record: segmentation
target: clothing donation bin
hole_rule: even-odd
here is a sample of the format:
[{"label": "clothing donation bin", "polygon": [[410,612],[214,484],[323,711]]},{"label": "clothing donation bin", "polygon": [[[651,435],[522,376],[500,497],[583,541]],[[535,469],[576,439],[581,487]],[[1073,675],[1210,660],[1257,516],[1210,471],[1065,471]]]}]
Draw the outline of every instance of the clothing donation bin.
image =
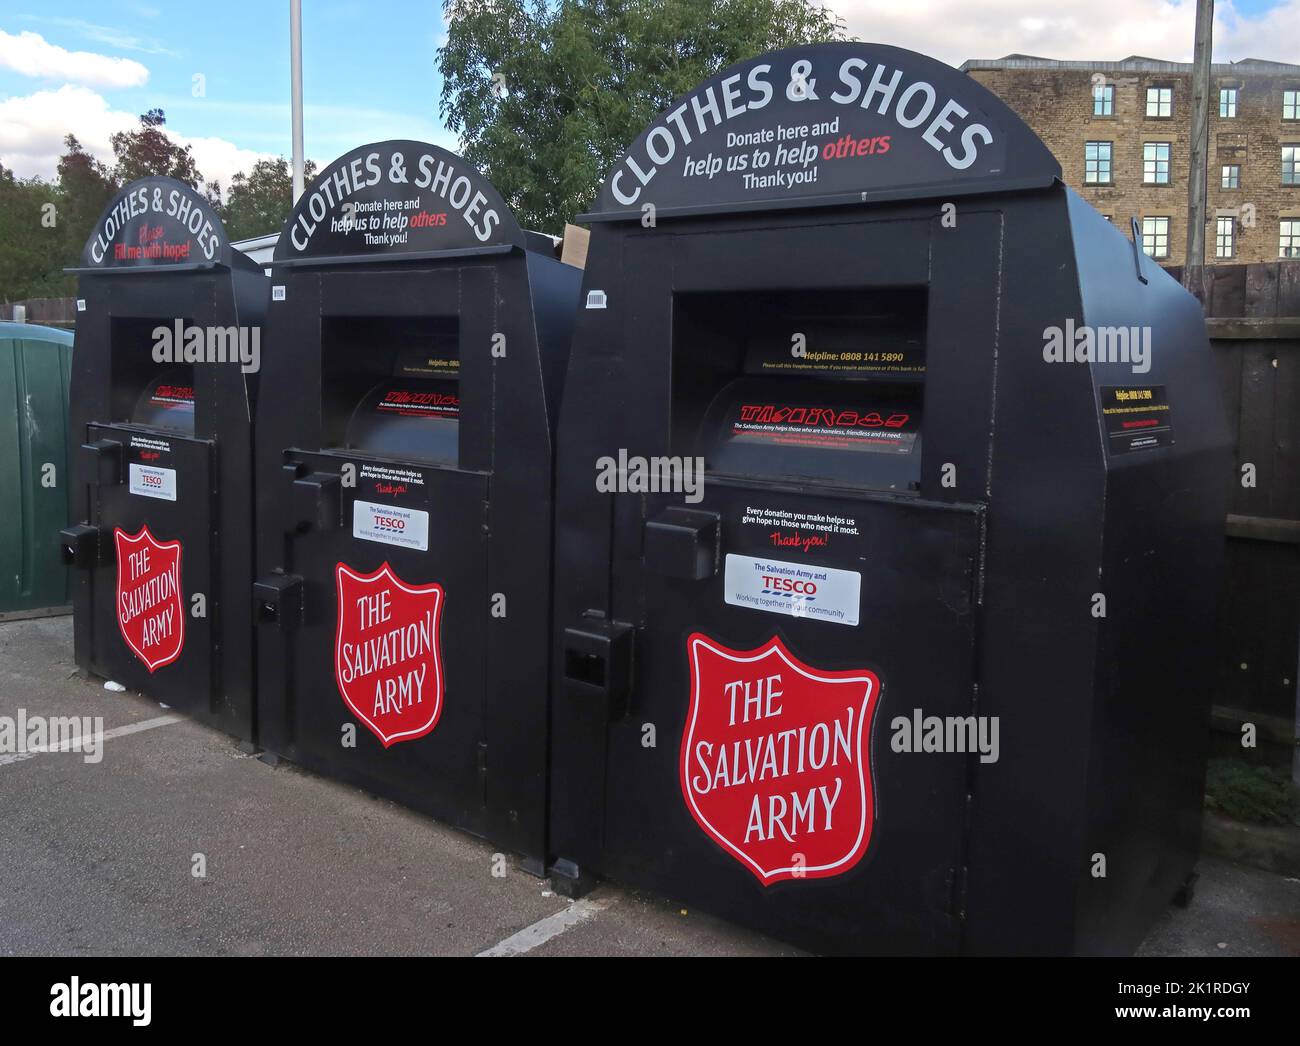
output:
[{"label": "clothing donation bin", "polygon": [[1215,375],[1198,303],[1068,187],[1047,147],[991,92],[947,65],[893,47],[839,42],[780,51],[728,68],[673,104],[616,163],[598,197],[558,437],[556,634],[551,857],[556,882],[576,894],[596,875],[613,877],[817,949],[866,953],[1085,953],[1128,951],[1188,879],[1196,855],[1229,453]]},{"label": "clothing donation bin", "polygon": [[259,409],[258,532],[259,742],[271,752],[418,809],[530,857],[539,871],[544,857],[552,531],[552,434],[581,275],[555,258],[551,239],[522,231],[498,192],[463,159],[421,141],[389,141],[357,148],[324,169],[299,201],[280,236],[274,262],[268,339],[276,345]]},{"label": "clothing donation bin", "polygon": [[69,443],[75,458],[70,526],[59,535],[64,561],[73,566],[75,659],[83,670],[114,680],[243,739],[252,739],[254,713],[250,582],[252,575],[252,410],[268,284],[263,271],[232,247],[209,201],[178,180],[153,176],[129,184],[110,202],[85,244],[78,275],[76,350],[72,366]]}]

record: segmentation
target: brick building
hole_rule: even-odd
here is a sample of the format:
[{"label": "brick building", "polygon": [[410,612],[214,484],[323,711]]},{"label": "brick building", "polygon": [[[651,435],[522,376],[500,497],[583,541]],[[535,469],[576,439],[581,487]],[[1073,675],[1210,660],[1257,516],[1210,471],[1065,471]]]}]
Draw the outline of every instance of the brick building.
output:
[{"label": "brick building", "polygon": [[[1013,54],[998,60],[969,60],[960,68],[999,95],[1038,133],[1060,161],[1067,183],[1111,220],[1127,228],[1131,216],[1139,218],[1145,251],[1163,263],[1180,265],[1185,261],[1188,199],[1189,144],[1192,114],[1191,65],[1134,56],[1114,63],[1051,60]],[[1213,64],[1209,131],[1206,263],[1271,261],[1281,257],[1300,257],[1300,65],[1247,59],[1233,64]]]}]

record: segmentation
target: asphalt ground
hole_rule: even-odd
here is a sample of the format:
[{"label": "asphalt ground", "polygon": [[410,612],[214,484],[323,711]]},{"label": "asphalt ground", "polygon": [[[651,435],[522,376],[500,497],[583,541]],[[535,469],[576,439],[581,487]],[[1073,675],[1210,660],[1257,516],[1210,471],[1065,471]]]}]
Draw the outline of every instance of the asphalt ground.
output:
[{"label": "asphalt ground", "polygon": [[[0,623],[0,716],[103,716],[103,761],[89,764],[77,751],[0,756],[0,955],[795,955],[794,948],[672,903],[606,884],[579,902],[569,902],[486,843],[358,790],[281,763],[274,768],[246,754],[228,737],[175,715],[137,694],[107,692],[100,681],[83,678],[73,664],[70,617]],[[1187,909],[1170,909],[1141,947],[1139,955],[1300,955],[1300,881],[1202,858],[1195,902]]]}]

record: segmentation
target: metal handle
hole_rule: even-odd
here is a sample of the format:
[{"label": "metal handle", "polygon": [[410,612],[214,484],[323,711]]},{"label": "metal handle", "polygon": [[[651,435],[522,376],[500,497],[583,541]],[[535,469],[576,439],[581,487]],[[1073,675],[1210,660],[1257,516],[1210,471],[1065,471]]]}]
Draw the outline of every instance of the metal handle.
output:
[{"label": "metal handle", "polygon": [[631,625],[612,621],[596,616],[585,617],[579,624],[564,629],[564,675],[567,691],[574,696],[598,699],[604,703],[612,719],[628,713],[632,689],[634,629]]},{"label": "metal handle", "polygon": [[1143,252],[1141,248],[1141,233],[1137,217],[1131,217],[1132,244],[1137,279],[1144,284],[1148,284],[1148,277],[1144,275],[1142,266]]},{"label": "metal handle", "polygon": [[262,578],[253,584],[253,592],[256,622],[260,624],[273,624],[281,631],[290,631],[301,623],[304,606],[304,591],[303,578],[297,575],[273,574]]}]

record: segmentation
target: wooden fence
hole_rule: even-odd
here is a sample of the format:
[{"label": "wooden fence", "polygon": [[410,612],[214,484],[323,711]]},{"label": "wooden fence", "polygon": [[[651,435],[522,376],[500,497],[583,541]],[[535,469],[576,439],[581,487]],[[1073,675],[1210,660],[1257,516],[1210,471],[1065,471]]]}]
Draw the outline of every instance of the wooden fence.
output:
[{"label": "wooden fence", "polygon": [[[1300,662],[1300,260],[1206,267],[1200,291],[1222,380],[1225,404],[1237,447],[1233,475],[1229,477],[1228,567],[1218,705],[1287,723],[1294,723]],[[1253,485],[1242,470],[1253,465]]]},{"label": "wooden fence", "polygon": [[75,325],[75,300],[71,298],[45,298],[27,300],[9,304],[0,304],[0,320],[7,321],[12,320],[15,306],[22,306],[26,308],[26,322],[42,324],[71,330]]}]

